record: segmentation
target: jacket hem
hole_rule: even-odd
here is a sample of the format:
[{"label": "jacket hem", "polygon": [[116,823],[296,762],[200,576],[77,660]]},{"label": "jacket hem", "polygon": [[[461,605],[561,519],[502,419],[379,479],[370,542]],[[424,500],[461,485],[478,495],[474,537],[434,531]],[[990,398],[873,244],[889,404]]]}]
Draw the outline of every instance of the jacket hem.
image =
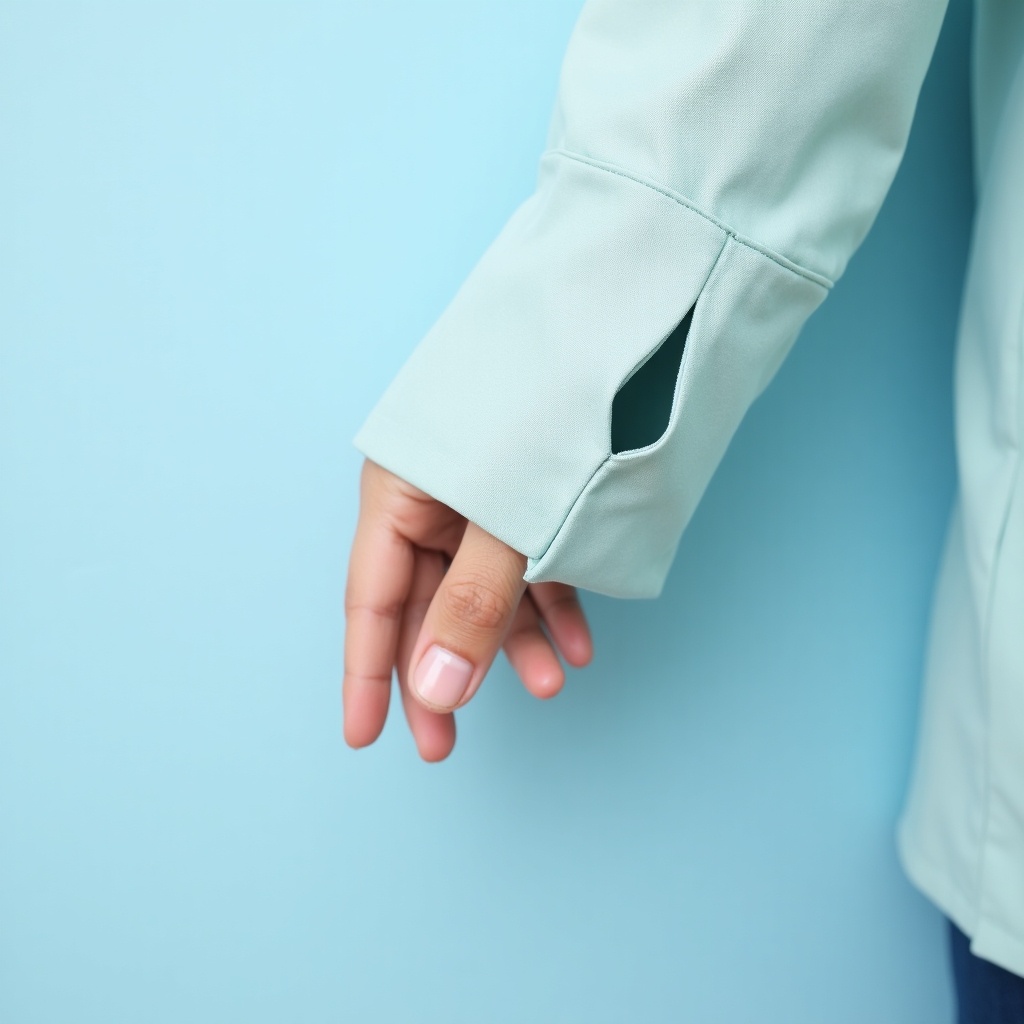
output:
[{"label": "jacket hem", "polygon": [[901,822],[897,831],[897,849],[902,869],[913,886],[970,938],[970,949],[973,954],[1018,975],[1024,976],[1024,938],[1013,934],[980,914],[971,900],[949,880],[948,875],[909,837],[905,823]]}]

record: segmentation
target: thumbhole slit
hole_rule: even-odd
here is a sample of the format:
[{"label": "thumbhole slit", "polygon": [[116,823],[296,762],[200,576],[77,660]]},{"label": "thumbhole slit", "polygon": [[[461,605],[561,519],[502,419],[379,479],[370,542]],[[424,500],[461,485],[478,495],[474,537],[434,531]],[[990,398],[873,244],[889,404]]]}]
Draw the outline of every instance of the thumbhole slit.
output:
[{"label": "thumbhole slit", "polygon": [[611,451],[617,453],[648,446],[658,440],[668,427],[676,386],[693,312],[692,307],[676,327],[620,387],[613,399],[611,421]]}]

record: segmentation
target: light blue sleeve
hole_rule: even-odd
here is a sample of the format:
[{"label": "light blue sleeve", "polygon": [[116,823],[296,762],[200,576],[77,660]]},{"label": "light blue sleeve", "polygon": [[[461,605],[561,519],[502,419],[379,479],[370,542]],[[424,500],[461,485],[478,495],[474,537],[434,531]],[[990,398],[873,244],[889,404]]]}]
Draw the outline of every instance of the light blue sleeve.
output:
[{"label": "light blue sleeve", "polygon": [[[528,557],[527,581],[557,580],[620,598],[659,595],[683,531],[745,412],[773,376],[805,321],[824,298],[869,229],[901,160],[920,87],[945,13],[945,0],[587,0],[576,23],[563,62],[554,112],[534,191],[518,208],[378,401],[353,440],[360,452],[447,504]],[[657,391],[656,365],[669,394],[658,433],[639,447],[612,446],[614,397],[633,374]],[[644,403],[623,401],[616,409],[617,437],[643,436],[642,424],[627,421]],[[651,358],[669,340],[685,333],[685,347],[675,363]]]}]

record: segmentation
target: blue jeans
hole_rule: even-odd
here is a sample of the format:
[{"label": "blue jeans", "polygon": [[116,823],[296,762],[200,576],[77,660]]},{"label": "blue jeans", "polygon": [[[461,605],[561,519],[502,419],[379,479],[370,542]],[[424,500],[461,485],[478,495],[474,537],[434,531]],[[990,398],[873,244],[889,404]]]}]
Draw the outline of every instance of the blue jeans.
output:
[{"label": "blue jeans", "polygon": [[948,925],[950,958],[958,1005],[957,1024],[1024,1024],[1024,978],[976,956],[969,950],[970,940],[951,920]]}]

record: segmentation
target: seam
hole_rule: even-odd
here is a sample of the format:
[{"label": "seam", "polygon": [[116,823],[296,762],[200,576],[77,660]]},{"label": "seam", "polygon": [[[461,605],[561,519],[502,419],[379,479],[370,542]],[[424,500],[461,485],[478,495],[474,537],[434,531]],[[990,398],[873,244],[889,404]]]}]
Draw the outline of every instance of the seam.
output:
[{"label": "seam", "polygon": [[1013,446],[1017,451],[1019,460],[1021,452],[1022,432],[1021,414],[1022,404],[1022,392],[1024,392],[1024,289],[1020,289],[1018,297],[1020,305],[1016,338],[1016,349],[1018,361],[1017,372],[1017,389],[1016,400],[1014,404],[1015,416],[1015,428],[1013,436]]},{"label": "seam", "polygon": [[1013,492],[1018,472],[1019,458],[1011,474],[1007,500],[1002,510],[1001,520],[994,550],[992,567],[986,590],[983,617],[981,624],[981,674],[985,704],[985,755],[983,761],[983,793],[981,841],[975,877],[979,908],[986,905],[985,892],[985,881],[989,874],[989,856],[992,844],[991,833],[993,824],[992,763],[994,756],[991,721],[993,700],[991,671],[992,609],[1001,563],[1000,555],[1012,505]]},{"label": "seam", "polygon": [[833,288],[834,282],[826,276],[810,270],[750,238],[739,233],[729,225],[704,211],[680,193],[659,183],[614,164],[558,147],[546,149],[540,157],[550,155],[561,156],[628,179],[657,192],[703,218],[725,232],[739,243],[761,254],[785,269],[828,289]]},{"label": "seam", "polygon": [[[989,862],[992,845],[991,832],[993,825],[993,762],[995,758],[991,721],[993,696],[993,682],[991,668],[993,634],[992,619],[998,584],[1005,569],[1002,553],[1011,513],[1013,509],[1024,457],[1020,444],[1020,380],[1024,375],[1024,365],[1018,363],[1018,391],[1014,405],[1017,430],[1013,440],[1014,458],[998,533],[993,553],[992,570],[985,598],[981,648],[983,685],[986,702],[985,714],[986,724],[986,746],[984,764],[984,796],[982,839],[976,881],[979,907],[987,907],[985,882],[989,875]],[[1017,337],[1013,340],[1019,352],[1024,346],[1024,305],[1022,305]]]},{"label": "seam", "polygon": [[545,558],[562,531],[566,523],[595,478],[610,461],[610,456],[605,456],[598,464],[588,478],[572,502],[540,555],[530,559],[533,564],[528,566],[527,572],[533,569]]}]

